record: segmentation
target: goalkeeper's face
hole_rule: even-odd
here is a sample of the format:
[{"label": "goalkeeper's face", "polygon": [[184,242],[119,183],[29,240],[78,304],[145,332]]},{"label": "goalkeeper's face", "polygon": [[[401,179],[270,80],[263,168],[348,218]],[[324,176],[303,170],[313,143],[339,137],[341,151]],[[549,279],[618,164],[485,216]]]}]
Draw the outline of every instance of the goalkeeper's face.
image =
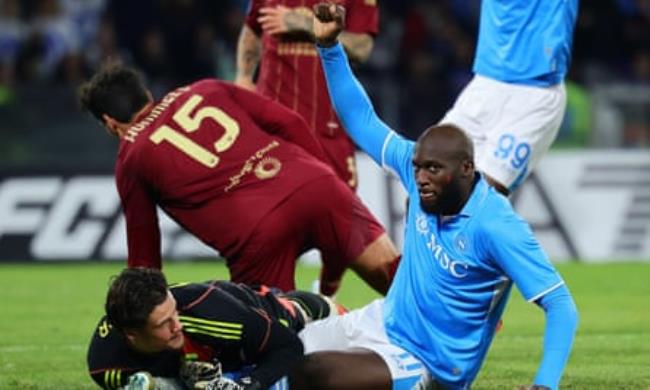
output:
[{"label": "goalkeeper's face", "polygon": [[178,312],[176,308],[176,302],[173,296],[168,291],[168,295],[164,302],[156,306],[150,314],[147,323],[143,328],[134,330],[127,331],[127,336],[136,350],[146,353],[150,353],[159,352],[165,350],[179,350],[183,347],[184,341],[184,337],[182,331],[182,325],[179,320]]}]

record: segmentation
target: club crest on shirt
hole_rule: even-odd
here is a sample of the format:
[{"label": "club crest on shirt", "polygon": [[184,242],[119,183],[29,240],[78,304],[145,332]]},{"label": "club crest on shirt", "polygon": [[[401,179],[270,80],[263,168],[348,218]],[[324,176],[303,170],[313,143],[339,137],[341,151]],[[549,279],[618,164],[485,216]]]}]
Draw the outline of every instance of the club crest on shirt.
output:
[{"label": "club crest on shirt", "polygon": [[467,239],[468,238],[461,234],[455,237],[454,245],[459,252],[465,252],[468,248],[468,243]]},{"label": "club crest on shirt", "polygon": [[267,179],[276,176],[281,169],[281,162],[275,158],[267,156],[268,153],[280,145],[278,141],[274,140],[263,148],[260,149],[246,160],[238,173],[230,177],[228,186],[224,187],[224,192],[228,192],[240,184],[244,177],[251,172],[254,172],[255,176],[260,179]]},{"label": "club crest on shirt", "polygon": [[282,163],[278,159],[271,157],[267,157],[260,161],[256,166],[254,171],[257,178],[262,179],[267,179],[276,176],[281,169]]},{"label": "club crest on shirt", "polygon": [[427,217],[423,214],[419,214],[416,218],[416,229],[419,233],[424,235],[428,234],[429,230]]}]

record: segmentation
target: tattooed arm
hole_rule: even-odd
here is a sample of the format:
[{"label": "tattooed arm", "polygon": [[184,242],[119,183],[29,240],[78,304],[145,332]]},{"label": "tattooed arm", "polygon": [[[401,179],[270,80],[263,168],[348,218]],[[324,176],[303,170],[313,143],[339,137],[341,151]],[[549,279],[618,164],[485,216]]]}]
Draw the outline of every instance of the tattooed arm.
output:
[{"label": "tattooed arm", "polygon": [[352,61],[362,63],[366,61],[369,57],[373,48],[374,40],[370,34],[363,34],[346,32],[342,32],[339,37],[339,40],[348,54],[348,56]]},{"label": "tattooed arm", "polygon": [[[300,12],[280,5],[275,7],[264,7],[260,9],[260,14],[258,21],[264,31],[270,34],[303,33],[308,36],[310,40],[314,41],[313,28],[313,14],[310,9],[309,12]],[[374,42],[373,38],[370,34],[362,33],[353,33],[343,31],[339,37],[339,39],[346,51],[350,60],[361,63],[366,61],[370,55]]]},{"label": "tattooed arm", "polygon": [[261,40],[249,26],[244,25],[240,34],[237,47],[237,67],[235,80],[235,84],[250,90],[255,90],[255,85],[253,79],[255,71],[259,63],[261,56]]}]

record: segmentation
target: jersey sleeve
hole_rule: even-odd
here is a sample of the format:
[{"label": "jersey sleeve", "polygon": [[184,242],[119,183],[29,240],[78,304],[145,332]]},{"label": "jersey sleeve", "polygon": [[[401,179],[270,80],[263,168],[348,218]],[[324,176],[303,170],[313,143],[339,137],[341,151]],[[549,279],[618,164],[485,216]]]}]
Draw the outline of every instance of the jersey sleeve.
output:
[{"label": "jersey sleeve", "polygon": [[87,356],[87,362],[89,373],[92,378],[101,388],[108,389],[117,389],[127,384],[128,378],[136,369],[127,366],[128,357],[122,353],[126,349],[120,345],[124,342],[104,317],[99,323],[96,328],[89,346]]},{"label": "jersey sleeve", "polygon": [[406,139],[395,132],[391,132],[387,138],[382,149],[381,158],[381,166],[390,170],[396,173],[406,188],[411,188],[412,185],[415,185],[414,171],[412,167],[412,160],[415,144],[414,142]]},{"label": "jersey sleeve", "polygon": [[488,250],[491,257],[514,283],[518,287],[525,299],[531,302],[536,300],[564,284],[559,274],[551,263],[535,237],[529,225],[514,213],[505,218],[496,217],[489,226],[490,236],[490,246]]},{"label": "jersey sleeve", "polygon": [[229,93],[231,97],[242,109],[246,111],[257,125],[264,131],[270,134],[275,135],[285,140],[301,147],[309,153],[320,160],[326,162],[325,154],[321,146],[312,133],[308,125],[302,117],[294,111],[275,101],[261,94],[244,89],[232,84],[224,83],[220,83]]},{"label": "jersey sleeve", "polygon": [[411,161],[414,143],[406,140],[391,129],[379,118],[363,88],[352,72],[342,45],[340,43],[330,48],[317,47],[321,58],[329,92],[334,107],[346,130],[355,143],[380,165],[395,170],[405,183],[411,169]]},{"label": "jersey sleeve", "polygon": [[346,21],[345,31],[353,33],[366,33],[375,36],[379,30],[379,12],[377,7],[376,0],[352,0],[347,2]]},{"label": "jersey sleeve", "polygon": [[123,333],[112,326],[104,316],[97,325],[88,349],[87,362],[89,373],[93,380],[101,387],[105,389],[116,389],[121,388],[127,384],[130,376],[135,373],[140,371],[149,372],[153,377],[171,378],[178,377],[181,354],[176,351],[164,351],[153,354],[136,353],[129,345],[127,340]]},{"label": "jersey sleeve", "polygon": [[553,389],[557,389],[572,348],[578,323],[578,311],[567,286],[560,286],[539,299],[540,306],[545,310],[546,324],[544,337],[543,358],[533,383],[546,386]]},{"label": "jersey sleeve", "polygon": [[[303,354],[302,344],[295,333],[272,318],[263,310],[249,307],[216,286],[211,291],[200,296],[200,302],[191,302],[189,311],[181,308],[180,319],[184,327],[184,332],[202,343],[212,346],[215,350],[228,351],[235,351],[243,364],[251,364],[256,365],[250,376],[266,388],[288,374],[293,365]],[[231,362],[223,361],[224,366],[233,366]],[[225,355],[216,357],[222,360]]]},{"label": "jersey sleeve", "polygon": [[116,172],[116,182],[126,222],[126,226],[128,250],[128,267],[142,267],[161,268],[160,239],[160,233],[156,207],[150,190],[143,181],[138,179],[133,173],[121,166]]}]

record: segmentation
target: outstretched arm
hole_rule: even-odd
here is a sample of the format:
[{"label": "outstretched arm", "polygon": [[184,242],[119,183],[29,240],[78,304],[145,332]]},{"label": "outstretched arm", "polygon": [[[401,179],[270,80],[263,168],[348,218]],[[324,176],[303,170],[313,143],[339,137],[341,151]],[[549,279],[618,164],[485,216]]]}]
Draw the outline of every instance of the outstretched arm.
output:
[{"label": "outstretched arm", "polygon": [[565,366],[571,350],[578,322],[578,315],[576,307],[568,288],[563,285],[535,301],[545,310],[546,323],[542,361],[534,381],[534,385],[542,385],[553,389],[557,389]]},{"label": "outstretched arm", "polygon": [[546,324],[542,360],[534,381],[534,385],[556,389],[560,380],[571,350],[578,319],[577,311],[570,293],[564,281],[550,261],[535,237],[529,224],[516,214],[512,214],[492,221],[482,232],[481,238],[475,241],[480,250],[486,250],[485,255],[493,260],[517,286],[526,300],[538,304],[545,312]]},{"label": "outstretched arm", "polygon": [[377,163],[382,164],[382,150],[387,137],[391,131],[388,127],[377,115],[365,91],[353,74],[342,47],[336,39],[343,27],[345,12],[343,8],[339,6],[326,4],[317,4],[315,8],[314,31],[332,103],[347,132],[359,147],[371,156]]}]

